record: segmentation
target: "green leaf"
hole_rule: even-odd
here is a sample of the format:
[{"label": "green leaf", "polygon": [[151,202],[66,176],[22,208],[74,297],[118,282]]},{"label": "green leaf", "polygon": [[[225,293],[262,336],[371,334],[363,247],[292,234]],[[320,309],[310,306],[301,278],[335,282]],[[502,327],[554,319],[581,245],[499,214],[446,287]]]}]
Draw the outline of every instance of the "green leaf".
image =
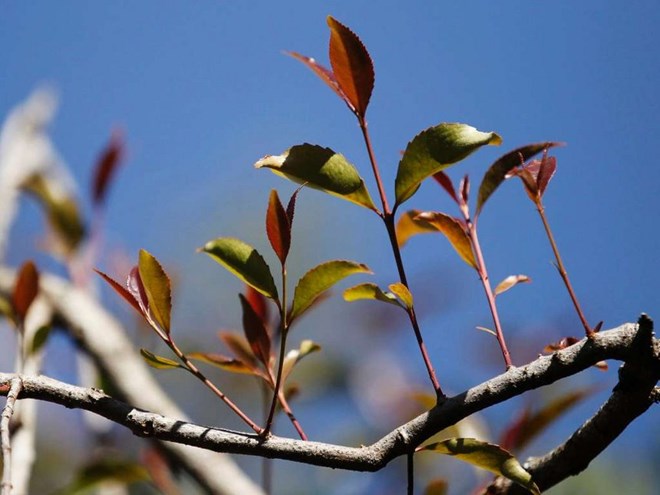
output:
[{"label": "green leaf", "polygon": [[364,118],[373,88],[375,79],[373,65],[370,55],[357,35],[348,28],[329,15],[326,20],[331,31],[329,51],[330,61],[336,81],[357,116]]},{"label": "green leaf", "polygon": [[11,302],[0,294],[0,314],[9,320],[14,324],[16,324],[16,316]]},{"label": "green leaf", "polygon": [[399,282],[388,285],[388,287],[405,305],[410,310],[413,306],[413,297],[409,289],[403,284]]},{"label": "green leaf", "polygon": [[425,221],[416,219],[421,212],[420,210],[410,210],[401,215],[396,225],[396,234],[399,247],[403,247],[411,237],[420,234],[437,232],[437,228]]},{"label": "green leaf", "polygon": [[500,136],[493,132],[482,132],[468,125],[457,123],[443,123],[421,132],[409,143],[399,164],[395,182],[396,204],[399,205],[411,197],[417,190],[424,179],[462,160],[482,146],[487,145],[499,145],[502,141]]},{"label": "green leaf", "polygon": [[334,260],[323,263],[308,271],[299,281],[295,289],[293,305],[290,317],[290,322],[307,310],[319,296],[338,282],[348,276],[359,273],[372,273],[366,265],[344,260]]},{"label": "green leaf", "polygon": [[282,264],[285,263],[290,248],[291,240],[291,227],[289,218],[280,200],[276,190],[273,189],[270,194],[266,218],[266,229],[268,238],[273,249]]},{"label": "green leaf", "polygon": [[395,305],[404,309],[399,301],[394,294],[382,291],[376,284],[370,283],[364,283],[352,287],[345,290],[343,294],[344,299],[349,302],[366,299],[372,300],[376,300]]},{"label": "green leaf", "polygon": [[321,350],[321,346],[310,340],[303,340],[298,349],[293,349],[286,354],[283,364],[282,373],[282,381],[285,382],[295,365],[306,356],[314,352],[317,352]]},{"label": "green leaf", "polygon": [[498,475],[503,476],[522,486],[535,495],[540,495],[540,490],[533,481],[531,475],[525,470],[514,456],[497,445],[484,442],[471,438],[452,438],[444,441],[427,445],[419,449],[452,456]]},{"label": "green leaf", "polygon": [[169,278],[159,262],[152,254],[142,248],[139,253],[138,267],[140,278],[144,287],[147,297],[149,306],[149,310],[157,324],[158,324],[168,336],[170,332],[171,306],[171,286]]},{"label": "green leaf", "polygon": [[555,142],[541,142],[532,144],[518,148],[504,155],[494,162],[485,174],[479,188],[475,218],[479,215],[485,203],[494,192],[505,179],[507,175],[512,169],[528,160],[543,150],[553,147],[561,145],[561,143]]},{"label": "green leaf", "polygon": [[17,275],[12,295],[12,304],[14,313],[20,321],[24,320],[31,305],[37,296],[39,289],[39,274],[35,264],[31,261],[27,261],[21,266]]},{"label": "green leaf", "polygon": [[527,283],[531,282],[531,278],[525,275],[519,274],[521,275],[512,275],[507,277],[498,284],[494,291],[495,296],[496,296],[508,290],[516,285],[520,283]]},{"label": "green leaf", "polygon": [[255,168],[266,168],[297,183],[302,183],[375,211],[377,211],[362,179],[353,165],[342,155],[335,152],[331,149],[305,143],[301,145],[294,146],[280,155],[268,155],[255,163]]},{"label": "green leaf", "polygon": [[417,216],[417,219],[422,220],[427,222],[445,235],[455,250],[466,263],[476,269],[477,265],[472,249],[470,240],[461,221],[443,213],[437,212],[424,212]]},{"label": "green leaf", "polygon": [[205,244],[200,250],[206,253],[212,258],[241,280],[268,297],[278,301],[278,293],[270,270],[263,257],[251,246],[240,240],[232,238],[218,238]]},{"label": "green leaf", "polygon": [[159,369],[163,369],[184,368],[182,365],[175,361],[161,356],[156,355],[145,349],[140,349],[140,353],[148,364],[153,367]]},{"label": "green leaf", "polygon": [[36,353],[43,348],[47,341],[51,331],[52,327],[49,325],[42,325],[35,333],[32,342],[30,353],[32,354]]}]

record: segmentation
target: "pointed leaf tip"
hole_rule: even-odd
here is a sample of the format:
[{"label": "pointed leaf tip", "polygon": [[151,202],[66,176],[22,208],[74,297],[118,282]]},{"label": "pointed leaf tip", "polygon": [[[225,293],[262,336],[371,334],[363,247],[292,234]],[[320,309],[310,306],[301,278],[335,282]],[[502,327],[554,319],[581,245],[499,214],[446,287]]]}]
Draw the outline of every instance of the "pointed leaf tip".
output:
[{"label": "pointed leaf tip", "polygon": [[467,264],[476,269],[477,265],[470,240],[465,230],[464,224],[460,220],[440,212],[425,212],[417,215],[416,220],[423,221],[436,228],[439,232],[443,233],[457,253]]},{"label": "pointed leaf tip", "polygon": [[409,143],[399,164],[395,183],[396,203],[401,204],[415,194],[422,181],[434,174],[464,159],[482,146],[489,145],[499,145],[502,141],[500,136],[493,132],[482,132],[469,125],[457,123],[442,123],[421,132]]},{"label": "pointed leaf tip", "polygon": [[255,248],[240,240],[232,238],[218,238],[206,243],[200,250],[208,255],[241,280],[271,299],[278,300],[278,293],[269,266]]},{"label": "pointed leaf tip", "polygon": [[143,248],[139,253],[138,271],[147,297],[150,312],[154,319],[166,334],[170,334],[170,323],[172,303],[171,302],[171,285],[170,280],[162,266],[154,256]]},{"label": "pointed leaf tip", "polygon": [[266,229],[268,238],[273,249],[282,264],[285,263],[290,248],[291,240],[291,227],[289,217],[280,200],[276,190],[273,189],[270,194],[266,218]]},{"label": "pointed leaf tip", "polygon": [[364,118],[374,86],[375,75],[372,60],[360,38],[347,27],[332,17],[328,15],[327,22],[331,32],[329,47],[329,55],[333,73],[339,87],[351,109],[359,118]]},{"label": "pointed leaf tip", "polygon": [[291,322],[306,311],[314,302],[319,297],[327,290],[343,279],[353,274],[362,273],[373,273],[366,265],[344,260],[332,260],[321,264],[310,270],[300,279],[295,289],[293,305],[292,311],[290,317]]},{"label": "pointed leaf tip", "polygon": [[397,306],[405,310],[405,309],[394,294],[389,292],[386,293],[375,284],[371,283],[363,283],[349,288],[344,291],[343,296],[345,301],[350,302],[367,299],[370,300],[376,300]]}]

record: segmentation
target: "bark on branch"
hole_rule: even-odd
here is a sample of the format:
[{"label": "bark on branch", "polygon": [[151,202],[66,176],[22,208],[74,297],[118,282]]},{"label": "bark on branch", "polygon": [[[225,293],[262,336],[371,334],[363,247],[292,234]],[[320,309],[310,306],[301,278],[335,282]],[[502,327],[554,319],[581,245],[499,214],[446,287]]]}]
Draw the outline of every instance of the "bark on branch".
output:
[{"label": "bark on branch", "polygon": [[[394,458],[408,453],[434,434],[470,415],[521,394],[575,374],[602,360],[615,359],[626,363],[622,368],[620,381],[612,395],[597,414],[589,421],[564,445],[529,466],[542,488],[574,474],[570,454],[585,452],[585,458],[597,455],[636,417],[643,413],[654,401],[654,388],[660,376],[660,342],[653,337],[650,320],[643,316],[639,324],[625,324],[615,329],[600,332],[592,339],[585,339],[550,356],[543,356],[524,366],[512,369],[445,401],[396,429],[373,444],[365,447],[352,447],[274,437],[264,440],[254,435],[194,424],[177,418],[167,417],[138,409],[108,396],[101,391],[73,386],[44,377],[21,376],[23,387],[19,398],[34,398],[92,411],[129,428],[136,435],[189,445],[219,452],[267,457],[354,471],[379,471]],[[6,393],[6,386],[17,375],[0,373],[0,393]],[[611,428],[613,433],[602,433]]]}]

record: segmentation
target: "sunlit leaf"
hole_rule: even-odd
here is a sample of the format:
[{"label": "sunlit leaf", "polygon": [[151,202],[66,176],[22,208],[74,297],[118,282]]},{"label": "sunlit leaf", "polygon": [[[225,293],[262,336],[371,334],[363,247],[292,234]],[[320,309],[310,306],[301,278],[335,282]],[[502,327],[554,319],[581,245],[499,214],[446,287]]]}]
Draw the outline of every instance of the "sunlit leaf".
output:
[{"label": "sunlit leaf", "polygon": [[294,296],[293,305],[290,317],[290,322],[299,316],[311,306],[313,302],[327,290],[346,277],[358,273],[372,273],[366,265],[344,260],[332,260],[321,264],[310,270],[300,279],[295,289]]},{"label": "sunlit leaf", "polygon": [[240,240],[232,238],[218,238],[205,244],[201,249],[238,278],[269,298],[278,300],[278,293],[270,270],[263,257],[251,246]]},{"label": "sunlit leaf", "polygon": [[228,349],[231,350],[238,359],[252,368],[258,369],[258,363],[250,345],[247,340],[242,336],[231,332],[221,331],[218,335]]},{"label": "sunlit leaf", "polygon": [[413,306],[413,296],[409,290],[403,283],[398,282],[389,285],[388,287],[392,293],[394,293],[404,304],[410,310]]},{"label": "sunlit leaf", "polygon": [[444,441],[424,446],[419,449],[452,456],[498,475],[503,476],[522,486],[535,495],[540,495],[540,491],[532,479],[531,475],[525,470],[514,456],[497,445],[484,442],[471,438],[452,438]]},{"label": "sunlit leaf", "polygon": [[528,283],[532,281],[527,275],[518,274],[520,275],[512,275],[507,277],[498,284],[493,292],[496,296],[510,289],[516,285],[522,283]]},{"label": "sunlit leaf", "polygon": [[306,356],[314,352],[317,352],[321,350],[321,346],[310,340],[303,340],[298,349],[293,349],[286,354],[283,364],[282,373],[282,380],[285,381],[297,363]]},{"label": "sunlit leaf", "polygon": [[437,479],[431,481],[424,489],[423,495],[446,495],[448,492],[448,482],[443,479]]},{"label": "sunlit leaf", "polygon": [[263,376],[261,370],[253,367],[236,358],[232,358],[218,354],[210,353],[195,352],[187,354],[188,358],[200,361],[230,372],[244,374]]},{"label": "sunlit leaf", "polygon": [[276,190],[273,189],[270,194],[266,220],[266,229],[268,238],[273,249],[282,264],[285,263],[290,247],[291,241],[291,228],[288,216],[280,200]]},{"label": "sunlit leaf", "polygon": [[61,249],[65,255],[71,254],[78,246],[85,236],[85,227],[76,202],[74,198],[55,193],[47,180],[41,175],[35,175],[23,184],[25,190],[35,196],[44,208],[49,225],[57,236],[58,244],[57,249]]},{"label": "sunlit leaf", "polygon": [[332,17],[328,15],[327,22],[331,32],[329,51],[330,61],[336,81],[357,115],[364,118],[374,85],[374,72],[372,60],[360,39],[348,28]]},{"label": "sunlit leaf", "polygon": [[437,212],[425,212],[418,215],[416,218],[427,222],[445,235],[450,242],[452,246],[462,259],[469,265],[476,269],[477,265],[472,249],[470,240],[461,221],[443,213]]},{"label": "sunlit leaf", "polygon": [[171,286],[169,278],[159,262],[152,254],[142,248],[139,253],[138,269],[143,286],[145,290],[149,305],[149,309],[154,319],[163,330],[169,335],[170,331],[171,307]]},{"label": "sunlit leaf", "polygon": [[569,392],[553,400],[534,413],[527,410],[515,421],[507,428],[502,436],[502,443],[512,450],[521,450],[536,438],[552,424],[575,406],[594,393],[595,389],[588,389],[578,390]]},{"label": "sunlit leaf", "polygon": [[433,174],[433,178],[441,185],[453,200],[460,205],[459,200],[452,182],[449,176],[445,172],[441,171]]},{"label": "sunlit leaf", "polygon": [[55,495],[81,495],[89,493],[91,489],[100,485],[103,483],[112,482],[128,485],[139,482],[149,480],[149,475],[146,469],[142,466],[134,462],[128,461],[109,459],[106,457],[88,464],[78,471],[73,481],[63,489],[55,492]]},{"label": "sunlit leaf", "polygon": [[109,284],[112,289],[116,292],[126,301],[137,311],[142,315],[144,315],[143,310],[140,305],[138,301],[130,291],[122,285],[116,281],[100,270],[94,269],[95,272],[99,275]]},{"label": "sunlit leaf", "polygon": [[157,355],[145,349],[140,349],[140,352],[146,362],[151,366],[158,369],[165,369],[184,368],[181,364],[176,361]]},{"label": "sunlit leaf", "polygon": [[562,144],[557,142],[543,142],[532,144],[518,148],[502,156],[492,164],[485,174],[481,182],[479,189],[475,216],[479,215],[484,205],[489,198],[504,180],[509,172],[515,167],[521,165],[535,155],[544,150]]},{"label": "sunlit leaf", "polygon": [[457,123],[443,123],[423,131],[409,142],[399,165],[395,182],[396,204],[401,204],[412,196],[417,190],[424,179],[462,160],[484,145],[501,145],[501,137],[493,132],[482,132],[468,125]]},{"label": "sunlit leaf", "polygon": [[344,291],[343,296],[346,301],[350,302],[367,299],[370,300],[377,300],[398,306],[404,308],[394,294],[382,291],[376,284],[370,283],[363,283],[349,288]]},{"label": "sunlit leaf", "polygon": [[286,52],[286,53],[304,64],[310,69],[325,83],[353,110],[350,102],[340,88],[334,74],[327,68],[317,63],[317,61],[313,58],[305,56],[295,52]]},{"label": "sunlit leaf", "polygon": [[24,321],[30,307],[38,294],[39,288],[39,273],[33,261],[28,261],[23,263],[18,272],[15,282],[12,294],[12,301],[13,311],[20,321]]},{"label": "sunlit leaf", "polygon": [[245,335],[255,356],[266,366],[269,366],[271,351],[271,341],[270,336],[263,322],[255,310],[245,296],[239,294],[242,310],[242,322]]},{"label": "sunlit leaf", "polygon": [[344,156],[328,148],[305,143],[301,145],[294,146],[280,155],[268,155],[255,163],[255,168],[267,168],[275,173],[298,183],[302,183],[314,188],[339,197],[375,211],[377,211],[363,181],[354,166],[346,160]]},{"label": "sunlit leaf", "polygon": [[270,303],[266,297],[255,289],[248,285],[246,287],[245,296],[265,327],[268,327],[270,320]]},{"label": "sunlit leaf", "polygon": [[93,175],[92,190],[92,202],[97,206],[103,203],[110,185],[118,167],[121,163],[124,153],[124,144],[120,133],[113,133],[111,139],[98,158]]},{"label": "sunlit leaf", "polygon": [[548,184],[554,175],[556,171],[556,158],[552,156],[544,156],[540,164],[539,172],[537,176],[537,182],[540,196],[543,196]]},{"label": "sunlit leaf", "polygon": [[421,212],[420,210],[410,210],[401,215],[396,225],[396,234],[399,247],[403,247],[411,237],[419,234],[430,233],[437,233],[438,229],[432,225],[425,221],[416,219]]}]

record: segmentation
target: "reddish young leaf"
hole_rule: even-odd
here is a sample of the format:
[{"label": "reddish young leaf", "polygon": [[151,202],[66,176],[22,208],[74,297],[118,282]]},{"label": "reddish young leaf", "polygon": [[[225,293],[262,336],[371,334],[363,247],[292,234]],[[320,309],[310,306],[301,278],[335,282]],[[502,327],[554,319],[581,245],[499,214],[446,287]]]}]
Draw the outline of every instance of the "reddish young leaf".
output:
[{"label": "reddish young leaf", "polygon": [[459,199],[457,195],[452,182],[450,178],[443,170],[434,174],[433,177],[445,190],[454,201],[459,205]]},{"label": "reddish young leaf", "polygon": [[552,156],[544,156],[541,161],[539,170],[537,178],[537,184],[540,196],[542,197],[546,189],[548,184],[554,175],[556,171],[556,158]]},{"label": "reddish young leaf", "polygon": [[302,55],[296,52],[284,52],[305,64],[309,68],[324,82],[350,107],[352,107],[346,96],[342,91],[339,86],[332,71],[317,63],[315,59],[313,58]]},{"label": "reddish young leaf", "polygon": [[268,238],[272,247],[282,264],[285,263],[290,247],[291,239],[291,229],[288,216],[280,200],[276,190],[273,189],[270,194],[266,219],[266,229]]},{"label": "reddish young leaf", "polygon": [[120,133],[114,132],[109,142],[98,158],[93,176],[92,193],[93,204],[97,206],[103,203],[107,193],[109,186],[118,167],[121,163],[124,153],[124,144]]},{"label": "reddish young leaf", "polygon": [[35,264],[31,261],[26,261],[20,268],[15,283],[12,295],[12,304],[14,312],[20,321],[24,320],[30,307],[37,295],[39,290],[39,274]]},{"label": "reddish young leaf", "polygon": [[521,178],[527,194],[532,201],[536,201],[539,197],[539,190],[538,185],[534,176],[532,172],[527,168],[523,168],[516,170],[515,175]]},{"label": "reddish young leaf", "polygon": [[259,316],[248,300],[241,294],[239,294],[243,314],[242,319],[243,327],[245,335],[255,356],[267,367],[269,367],[271,351],[271,340],[267,330]]},{"label": "reddish young leaf", "polygon": [[372,60],[359,37],[348,28],[329,15],[327,21],[331,31],[329,51],[330,61],[334,75],[339,87],[358,117],[364,117],[366,112],[373,88],[375,78]]},{"label": "reddish young leaf", "polygon": [[289,223],[290,229],[292,229],[295,212],[295,208],[298,195],[300,191],[304,186],[304,184],[297,188],[296,191],[291,196],[287,205],[286,212]]},{"label": "reddish young leaf", "polygon": [[238,359],[232,358],[218,354],[210,353],[193,352],[186,355],[188,358],[200,361],[217,367],[230,372],[253,375],[265,378],[264,373],[258,368],[250,365]]},{"label": "reddish young leaf", "polygon": [[160,327],[164,330],[166,334],[170,334],[170,324],[172,303],[171,302],[171,285],[169,277],[156,258],[150,253],[142,248],[139,253],[139,262],[138,267],[139,273],[147,298],[151,314]]},{"label": "reddish young leaf", "polygon": [[[110,286],[114,290],[137,311],[144,316],[145,314],[144,310],[134,295],[134,293],[126,288],[106,274],[99,270],[95,269],[93,270],[104,279]],[[137,272],[137,266],[133,269]],[[129,281],[127,279],[127,286],[129,285]]]},{"label": "reddish young leaf", "polygon": [[246,298],[263,323],[264,327],[268,328],[270,321],[270,307],[267,298],[255,289],[248,285],[247,284],[245,295]]},{"label": "reddish young leaf", "polygon": [[465,205],[468,201],[470,187],[470,183],[468,175],[466,174],[460,183],[459,188],[461,196],[462,201]]},{"label": "reddish young leaf", "polygon": [[564,349],[580,341],[580,339],[573,337],[569,336],[564,338],[557,342],[546,345],[543,350],[544,352],[549,353]]},{"label": "reddish young leaf", "polygon": [[136,264],[130,271],[126,281],[126,288],[138,304],[139,310],[145,317],[149,317],[149,305],[148,300],[144,286],[140,276],[138,267]]},{"label": "reddish young leaf", "polygon": [[258,370],[259,366],[255,356],[252,351],[250,345],[245,338],[240,335],[231,332],[223,331],[219,331],[218,336],[229,350],[231,350],[238,359],[251,367]]}]

